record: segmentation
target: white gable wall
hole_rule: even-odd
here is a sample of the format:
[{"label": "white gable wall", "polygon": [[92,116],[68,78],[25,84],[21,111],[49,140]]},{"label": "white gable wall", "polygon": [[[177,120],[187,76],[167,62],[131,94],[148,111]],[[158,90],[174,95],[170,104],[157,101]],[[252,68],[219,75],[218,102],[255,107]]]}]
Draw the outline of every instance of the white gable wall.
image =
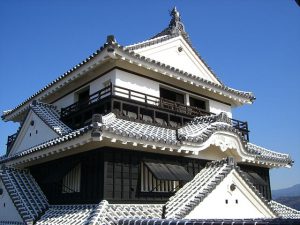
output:
[{"label": "white gable wall", "polygon": [[3,192],[1,196],[0,194],[0,222],[3,221],[8,221],[23,222],[23,221],[17,210],[10,197],[1,179],[0,180],[0,189],[3,189]]},{"label": "white gable wall", "polygon": [[[209,70],[205,65],[198,57],[182,37],[179,36],[166,41],[139,49],[135,50],[135,52],[150,58],[164,63],[171,66],[198,76],[205,79],[219,84],[219,82]],[[178,48],[182,48],[182,51],[179,51]]]},{"label": "white gable wall", "polygon": [[[59,135],[55,132],[47,125],[32,111],[30,111],[28,115],[14,144],[9,155],[20,152],[34,146],[57,137],[59,137]],[[35,121],[34,122],[33,126],[31,125],[31,121]]]},{"label": "white gable wall", "polygon": [[[276,218],[273,214],[254,193],[240,177],[237,172],[233,170],[227,176],[208,196],[185,217],[185,219],[239,219],[262,218]],[[233,191],[230,190],[230,184],[236,184],[236,189]],[[226,204],[226,200],[229,202]]]}]

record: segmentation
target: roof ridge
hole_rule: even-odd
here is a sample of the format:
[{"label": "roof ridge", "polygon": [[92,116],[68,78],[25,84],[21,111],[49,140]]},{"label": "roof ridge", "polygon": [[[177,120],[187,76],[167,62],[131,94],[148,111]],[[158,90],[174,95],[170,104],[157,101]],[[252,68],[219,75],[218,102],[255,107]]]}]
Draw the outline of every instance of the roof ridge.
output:
[{"label": "roof ridge", "polygon": [[31,108],[40,119],[49,127],[55,132],[59,135],[61,136],[68,133],[72,132],[73,130],[62,121],[60,120],[60,116],[56,106],[34,100],[30,106]]},{"label": "roof ridge", "polygon": [[252,101],[256,99],[254,97],[252,92],[242,91],[237,90],[230,88],[226,86],[221,82],[219,84],[208,80],[185,71],[181,70],[183,69],[175,68],[174,66],[168,65],[164,63],[159,61],[142,55],[124,47],[119,45],[115,45],[114,47],[116,47],[120,50],[130,55],[131,56],[144,61],[148,63],[154,64],[157,66],[159,66],[172,71],[196,80],[219,88],[236,94],[243,97],[248,98]]},{"label": "roof ridge", "polygon": [[0,177],[5,187],[5,188],[23,221],[27,223],[33,222],[48,208],[49,204],[46,197],[40,188],[38,184],[28,170],[24,170],[10,167],[3,165],[1,169]]},{"label": "roof ridge", "polygon": [[249,179],[244,171],[241,170],[239,166],[236,166],[235,169],[237,172],[247,184],[250,188],[256,195],[256,196],[260,198],[260,199],[274,215],[278,216],[277,212],[275,212],[273,208],[270,206],[269,202],[259,191],[253,184]]},{"label": "roof ridge", "polygon": [[[216,161],[211,162],[206,164],[205,168],[200,171],[191,181],[187,183],[179,190],[169,200],[165,205],[166,208],[164,217],[169,218],[183,218],[210,194],[221,182],[235,167],[235,163],[233,157],[229,157],[222,160]],[[190,187],[193,191],[187,191]]]},{"label": "roof ridge", "polygon": [[94,209],[91,213],[89,217],[84,225],[96,225],[99,220],[102,221],[102,217],[105,215],[103,215],[109,204],[108,201],[104,200],[102,200]]},{"label": "roof ridge", "polygon": [[[295,214],[297,215],[294,215],[290,216],[287,218],[300,219],[300,211],[297,210],[288,206],[273,200],[272,199],[269,203],[270,207],[277,213],[279,217],[284,218],[288,217],[280,211],[282,211],[282,209],[284,209],[284,213],[292,214],[291,213],[291,212]],[[280,209],[276,209],[277,206],[278,208],[278,206],[282,208]]]}]

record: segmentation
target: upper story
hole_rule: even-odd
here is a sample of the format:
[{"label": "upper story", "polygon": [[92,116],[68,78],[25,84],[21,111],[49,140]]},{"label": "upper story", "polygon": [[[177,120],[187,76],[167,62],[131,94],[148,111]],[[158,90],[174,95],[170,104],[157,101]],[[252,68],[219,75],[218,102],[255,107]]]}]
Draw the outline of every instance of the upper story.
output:
[{"label": "upper story", "polygon": [[[274,152],[254,145],[249,142],[249,132],[247,123],[232,118],[232,108],[252,103],[255,99],[251,92],[238,91],[224,85],[205,63],[192,46],[178,13],[175,8],[171,13],[172,18],[168,27],[152,38],[143,42],[124,47],[119,45],[113,36],[108,36],[105,44],[88,58],[33,95],[15,108],[6,112],[2,115],[3,121],[11,121],[20,122],[21,126],[17,133],[8,137],[7,154],[1,161],[13,165],[20,163],[31,164],[33,160],[51,160],[54,153],[59,157],[65,156],[64,151],[75,148],[79,148],[83,151],[102,146],[110,146],[120,148],[130,148],[152,152],[160,149],[167,154],[176,154],[210,160],[218,160],[228,156],[235,156],[238,162],[246,162],[252,164],[263,164],[268,167],[281,166],[290,166],[292,161],[288,155]],[[67,151],[71,155],[77,151]]]},{"label": "upper story", "polygon": [[[169,112],[158,117],[154,111],[143,113],[153,118],[147,120],[164,119],[163,123],[172,126],[182,125],[193,117],[202,115],[215,114],[226,112],[228,116],[232,117],[231,108],[245,104],[251,104],[255,98],[251,92],[238,91],[224,85],[206,64],[192,46],[178,12],[175,8],[171,13],[171,21],[167,28],[152,38],[143,42],[124,47],[119,45],[113,36],[108,36],[105,44],[98,50],[86,59],[33,95],[12,110],[5,111],[2,116],[3,121],[13,121],[22,123],[29,109],[29,105],[34,100],[54,105],[61,112],[62,120],[73,128],[78,128],[91,118],[91,115],[79,119],[73,114],[90,105],[106,97],[116,96],[125,98],[138,105],[143,104],[150,105],[158,109]],[[102,113],[111,110],[121,110],[121,114],[128,116],[128,111],[136,114],[129,114],[136,119],[140,119],[144,116],[139,114],[141,109],[124,104],[124,109],[122,103],[110,103],[100,110],[86,113],[90,114],[94,112]]]}]

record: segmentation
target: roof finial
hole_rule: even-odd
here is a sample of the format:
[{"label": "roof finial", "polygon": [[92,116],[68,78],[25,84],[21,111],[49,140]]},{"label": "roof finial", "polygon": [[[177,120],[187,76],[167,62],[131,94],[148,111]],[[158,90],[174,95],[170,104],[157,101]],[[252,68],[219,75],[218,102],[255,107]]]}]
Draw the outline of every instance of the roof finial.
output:
[{"label": "roof finial", "polygon": [[169,24],[169,27],[172,33],[174,34],[185,33],[185,31],[183,23],[181,21],[180,13],[178,11],[176,7],[177,6],[175,6],[170,13],[170,15],[172,18]]}]

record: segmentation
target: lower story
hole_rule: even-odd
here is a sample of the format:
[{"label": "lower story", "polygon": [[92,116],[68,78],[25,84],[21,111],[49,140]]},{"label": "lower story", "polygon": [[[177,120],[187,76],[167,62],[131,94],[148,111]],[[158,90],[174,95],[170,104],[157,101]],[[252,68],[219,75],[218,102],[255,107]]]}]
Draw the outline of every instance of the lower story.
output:
[{"label": "lower story", "polygon": [[[46,196],[50,204],[94,204],[99,202],[104,199],[112,203],[160,203],[164,204],[174,193],[203,169],[208,161],[206,160],[160,154],[149,153],[130,150],[107,147],[96,149],[37,165],[28,168]],[[259,191],[267,200],[271,200],[271,195],[269,173],[269,169],[250,165],[239,164],[239,166],[247,175],[250,180]]]}]

